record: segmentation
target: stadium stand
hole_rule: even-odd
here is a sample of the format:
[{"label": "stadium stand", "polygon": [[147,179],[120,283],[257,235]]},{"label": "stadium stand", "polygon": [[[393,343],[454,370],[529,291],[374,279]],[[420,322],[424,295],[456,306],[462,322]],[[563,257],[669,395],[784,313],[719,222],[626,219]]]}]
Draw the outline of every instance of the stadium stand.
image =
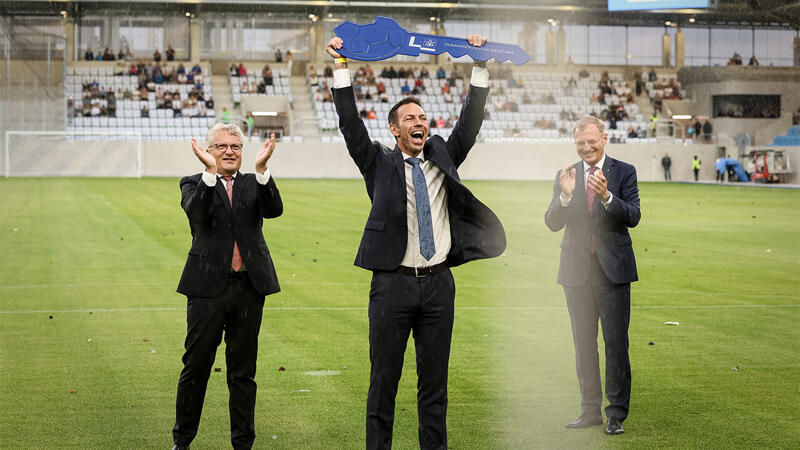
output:
[{"label": "stadium stand", "polygon": [[788,130],[786,135],[778,136],[774,137],[773,145],[788,146],[800,146],[800,126],[791,126]]},{"label": "stadium stand", "polygon": [[[67,131],[141,131],[144,140],[184,141],[194,137],[204,137],[209,126],[215,124],[214,110],[206,106],[206,99],[212,98],[211,83],[203,82],[202,73],[209,73],[209,68],[199,64],[200,76],[196,74],[184,83],[164,81],[165,76],[157,77],[140,74],[142,69],[149,69],[146,73],[152,73],[154,67],[138,63],[139,68],[136,72],[128,65],[122,73],[113,66],[104,65],[68,67],[65,79],[65,88],[68,96]],[[178,75],[178,66],[167,69],[165,65],[161,71]],[[118,139],[134,139],[129,135],[122,135]],[[191,76],[191,70],[185,76]]]},{"label": "stadium stand", "polygon": [[[589,73],[589,77],[581,78],[572,72],[529,73],[507,69],[494,74],[491,80],[492,91],[487,101],[486,116],[479,138],[486,142],[571,142],[570,125],[581,114],[593,114],[606,120],[611,142],[655,143],[655,139],[646,137],[646,132],[630,138],[629,130],[647,130],[648,123],[640,112],[639,107],[632,99],[632,91],[621,73]],[[445,78],[435,77],[436,67],[422,67],[408,70],[413,74],[404,78],[388,78],[380,75],[371,79],[358,76],[359,68],[353,68],[354,88],[357,94],[358,111],[376,111],[377,119],[364,118],[372,139],[391,142],[393,138],[385,124],[385,117],[392,105],[406,95],[418,95],[433,125],[441,118],[446,127],[430,126],[430,135],[448,136],[460,110],[466,90],[464,77],[451,70]],[[326,77],[323,68],[308,74],[309,91],[322,133],[337,134],[338,122],[331,100],[326,97],[326,86],[332,86],[333,77]],[[611,93],[604,93],[599,86],[605,76]],[[384,93],[376,88],[381,84],[386,88]]]}]

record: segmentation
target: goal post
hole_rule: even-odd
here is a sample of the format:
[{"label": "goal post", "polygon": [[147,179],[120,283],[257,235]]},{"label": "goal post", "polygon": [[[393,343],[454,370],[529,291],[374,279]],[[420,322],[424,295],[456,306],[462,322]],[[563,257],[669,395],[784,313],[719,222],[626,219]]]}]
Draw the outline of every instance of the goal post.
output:
[{"label": "goal post", "polygon": [[35,177],[84,176],[91,177],[142,177],[143,165],[142,133],[138,131],[5,131],[4,170],[6,177],[28,176]]}]

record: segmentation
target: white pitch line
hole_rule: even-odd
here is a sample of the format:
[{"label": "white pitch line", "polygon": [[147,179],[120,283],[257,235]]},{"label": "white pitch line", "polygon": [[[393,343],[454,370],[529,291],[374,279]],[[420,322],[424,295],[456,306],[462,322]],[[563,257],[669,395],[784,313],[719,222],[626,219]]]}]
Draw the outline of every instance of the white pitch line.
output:
[{"label": "white pitch line", "polygon": [[[10,315],[15,314],[38,314],[71,313],[118,312],[147,312],[170,311],[185,311],[186,307],[154,307],[150,308],[109,308],[87,309],[55,310],[12,310],[0,311],[0,314]],[[737,305],[633,305],[631,309],[732,309],[755,308],[761,309],[774,308],[800,308],[800,304],[751,305],[741,304]],[[484,306],[456,306],[455,310],[470,311],[561,311],[566,310],[566,306],[560,307],[535,307],[513,306],[502,307]],[[314,311],[367,311],[367,306],[359,307],[264,307],[263,311],[287,311],[291,312]]]}]

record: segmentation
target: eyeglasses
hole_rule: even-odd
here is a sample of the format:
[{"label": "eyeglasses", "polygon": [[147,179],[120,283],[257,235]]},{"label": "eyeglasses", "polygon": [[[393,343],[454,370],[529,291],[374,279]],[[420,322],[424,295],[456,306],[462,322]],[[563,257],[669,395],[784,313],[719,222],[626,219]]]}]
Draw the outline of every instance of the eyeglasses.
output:
[{"label": "eyeglasses", "polygon": [[593,140],[579,141],[575,141],[575,144],[577,148],[582,148],[586,144],[590,144],[588,145],[593,146],[599,143],[601,139],[591,139]]},{"label": "eyeglasses", "polygon": [[213,144],[209,147],[223,154],[229,147],[234,153],[241,153],[243,148],[242,144]]}]

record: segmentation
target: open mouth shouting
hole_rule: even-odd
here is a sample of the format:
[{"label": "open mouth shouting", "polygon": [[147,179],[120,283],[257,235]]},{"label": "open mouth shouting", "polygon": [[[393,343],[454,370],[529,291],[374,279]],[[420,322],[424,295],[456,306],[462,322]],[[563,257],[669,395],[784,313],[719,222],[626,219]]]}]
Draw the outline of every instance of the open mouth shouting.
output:
[{"label": "open mouth shouting", "polygon": [[416,147],[423,146],[425,138],[425,129],[419,129],[411,132],[410,135],[411,139],[411,143]]}]

